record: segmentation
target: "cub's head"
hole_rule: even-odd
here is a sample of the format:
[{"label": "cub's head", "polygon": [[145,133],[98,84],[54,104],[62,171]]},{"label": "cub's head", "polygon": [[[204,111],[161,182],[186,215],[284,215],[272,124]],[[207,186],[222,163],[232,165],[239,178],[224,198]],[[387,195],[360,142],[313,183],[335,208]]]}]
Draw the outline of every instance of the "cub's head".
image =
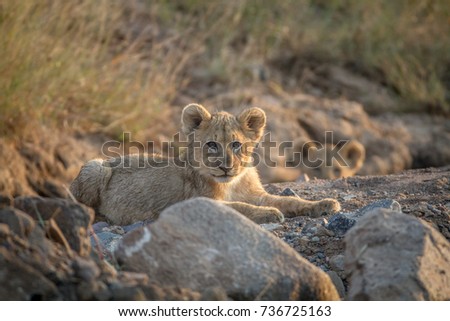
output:
[{"label": "cub's head", "polygon": [[183,109],[182,116],[182,131],[188,138],[189,143],[188,158],[190,165],[197,169],[200,174],[213,178],[216,182],[225,183],[230,182],[244,172],[248,167],[252,166],[252,155],[253,149],[256,144],[262,137],[266,121],[266,117],[264,111],[255,107],[244,110],[237,116],[224,112],[210,113],[203,106],[196,104],[190,104]]}]

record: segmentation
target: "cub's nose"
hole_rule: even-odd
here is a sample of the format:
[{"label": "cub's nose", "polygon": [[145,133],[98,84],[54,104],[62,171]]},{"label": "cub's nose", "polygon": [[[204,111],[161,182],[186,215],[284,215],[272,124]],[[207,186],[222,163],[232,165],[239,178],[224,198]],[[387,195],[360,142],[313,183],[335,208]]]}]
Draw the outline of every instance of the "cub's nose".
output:
[{"label": "cub's nose", "polygon": [[224,166],[219,166],[219,170],[220,168],[226,175],[231,169],[232,168],[222,167]]}]

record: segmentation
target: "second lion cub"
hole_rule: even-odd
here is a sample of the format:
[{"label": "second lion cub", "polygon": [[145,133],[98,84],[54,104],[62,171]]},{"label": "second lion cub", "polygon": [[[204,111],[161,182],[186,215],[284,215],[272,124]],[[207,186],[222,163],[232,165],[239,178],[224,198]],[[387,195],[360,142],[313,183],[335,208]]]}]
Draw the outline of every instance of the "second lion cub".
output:
[{"label": "second lion cub", "polygon": [[[284,221],[284,217],[292,217],[301,215],[318,216],[324,213],[334,213],[340,209],[339,203],[331,198],[318,201],[308,201],[295,197],[287,197],[268,194],[264,189],[255,168],[250,166],[252,149],[247,147],[256,144],[262,136],[266,121],[265,112],[257,107],[246,109],[237,116],[224,112],[210,113],[202,105],[190,104],[182,110],[182,130],[188,137],[188,147],[178,160],[157,155],[128,155],[120,158],[107,160],[92,160],[85,164],[69,189],[77,200],[95,209],[97,213],[105,216],[112,224],[125,225],[141,220],[156,218],[166,207],[186,199],[203,196],[218,200],[235,209],[257,223]],[[167,166],[151,166],[151,162],[165,161]]]}]

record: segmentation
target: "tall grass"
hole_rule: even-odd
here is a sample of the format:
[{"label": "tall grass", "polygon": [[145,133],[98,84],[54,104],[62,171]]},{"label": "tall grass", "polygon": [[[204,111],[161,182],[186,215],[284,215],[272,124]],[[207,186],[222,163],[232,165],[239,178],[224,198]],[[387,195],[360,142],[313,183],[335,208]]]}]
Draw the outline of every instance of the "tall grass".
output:
[{"label": "tall grass", "polygon": [[[94,1],[83,0],[77,1],[26,1],[4,0],[0,7],[0,135],[33,134],[35,127],[41,125],[83,130],[105,130],[116,134],[126,127],[140,126],[157,116],[174,94],[182,78],[180,74],[181,68],[186,62],[186,55],[171,42],[184,43],[177,38],[157,40],[144,52],[142,48],[152,35],[144,28],[133,35],[127,31],[128,24],[136,18],[125,2],[104,0]],[[151,18],[146,24],[152,24]]]},{"label": "tall grass", "polygon": [[195,74],[200,68],[228,87],[247,86],[252,80],[249,68],[255,64],[265,64],[278,59],[293,58],[307,61],[311,58],[346,66],[350,65],[358,71],[384,84],[397,93],[407,110],[430,110],[449,112],[450,44],[450,6],[446,0],[379,0],[375,1],[351,0],[294,0],[274,1],[268,0],[216,1],[106,0],[55,1],[49,0],[3,0],[0,4],[0,136],[33,135],[33,127],[41,125],[83,130],[102,130],[118,134],[124,129],[143,128],[152,122],[186,84],[195,85]]}]

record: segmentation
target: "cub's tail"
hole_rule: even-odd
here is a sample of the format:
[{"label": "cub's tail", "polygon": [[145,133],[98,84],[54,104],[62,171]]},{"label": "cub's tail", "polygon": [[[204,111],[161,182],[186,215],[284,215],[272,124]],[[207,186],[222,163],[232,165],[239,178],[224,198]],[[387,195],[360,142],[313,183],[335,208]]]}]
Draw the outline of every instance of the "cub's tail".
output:
[{"label": "cub's tail", "polygon": [[100,204],[100,194],[103,189],[108,183],[112,173],[112,169],[107,162],[101,159],[94,159],[82,166],[78,175],[72,183],[70,187],[70,191],[77,200],[82,203],[95,209],[97,209]]}]

